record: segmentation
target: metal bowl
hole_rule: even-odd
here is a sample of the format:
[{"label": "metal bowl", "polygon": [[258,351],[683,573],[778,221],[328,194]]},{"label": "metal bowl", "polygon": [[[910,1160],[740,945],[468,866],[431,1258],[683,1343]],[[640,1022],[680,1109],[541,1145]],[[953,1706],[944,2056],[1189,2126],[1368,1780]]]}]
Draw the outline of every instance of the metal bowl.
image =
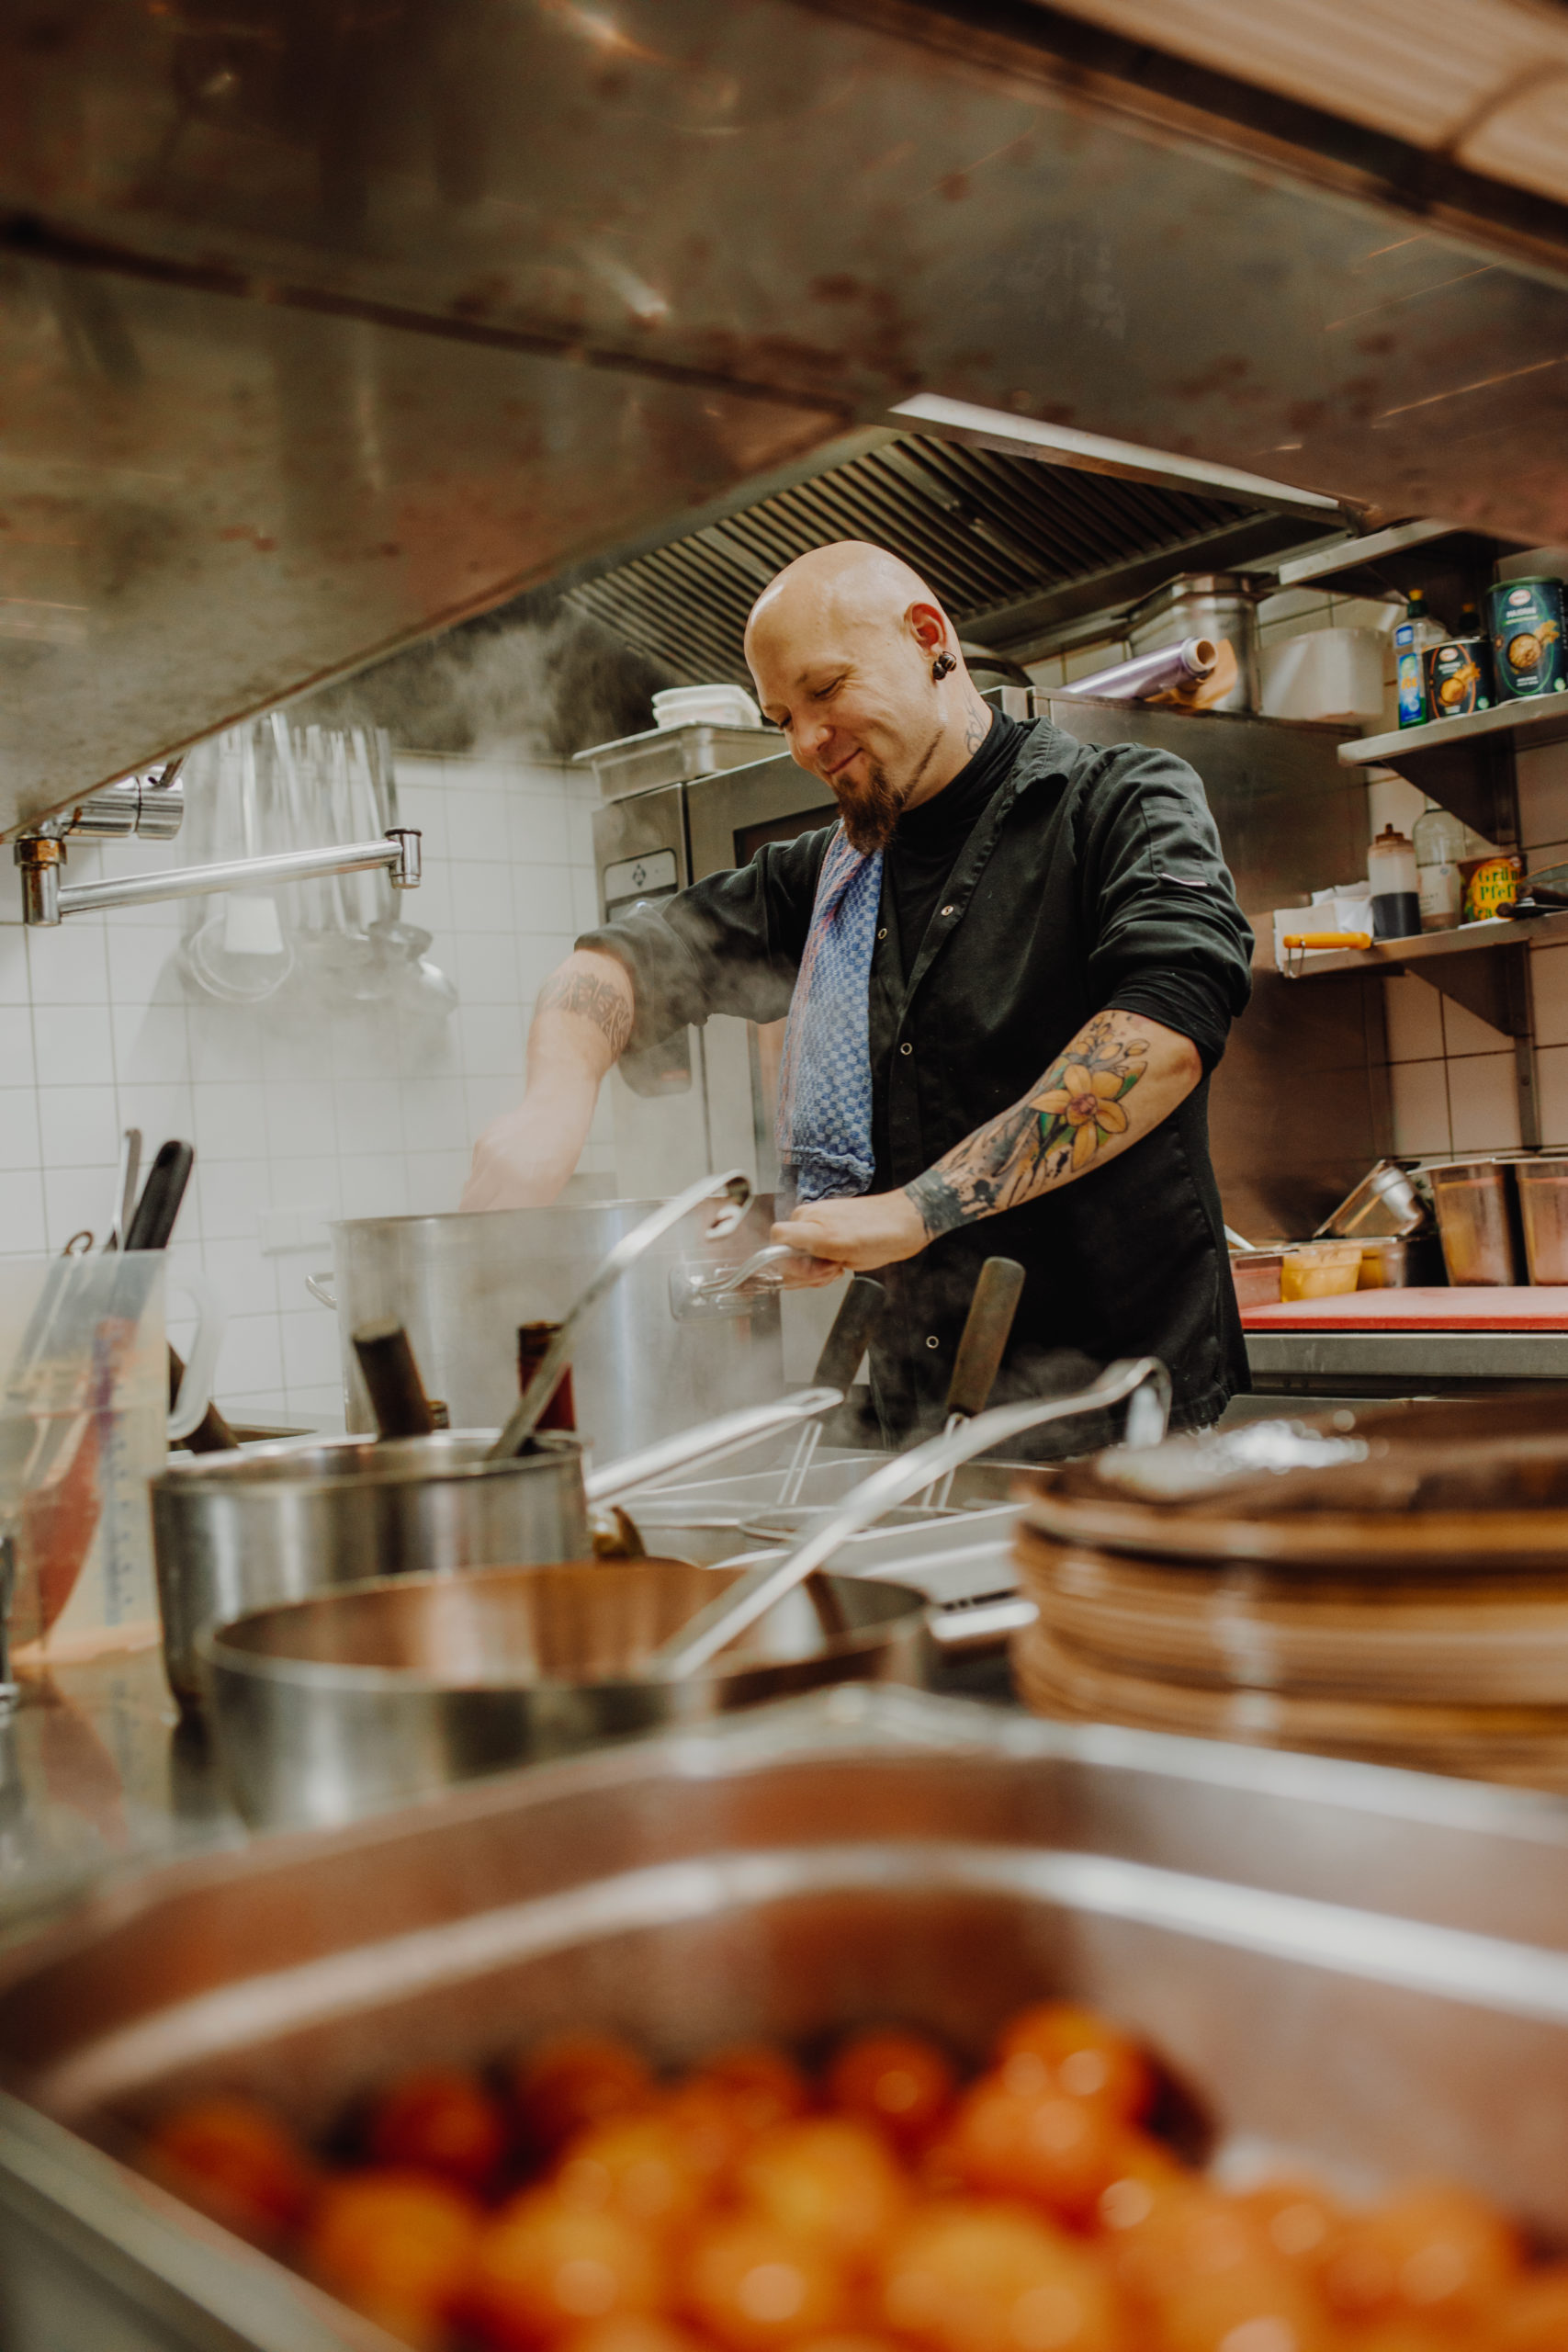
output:
[{"label": "metal bowl", "polygon": [[237,1808],[254,1826],[324,1826],[440,1791],[453,1783],[675,1722],[690,1722],[846,1679],[925,1682],[933,1656],[923,1595],[901,1584],[822,1577],[819,1601],[844,1630],[827,1635],[810,1589],[793,1592],[712,1668],[676,1683],[652,1681],[638,1670],[653,1651],[740,1572],[662,1557],[479,1571],[464,1577],[382,1579],[251,1614],[205,1634],[198,1643],[219,1760]]},{"label": "metal bowl", "polygon": [[176,1698],[186,1709],[202,1703],[196,1641],[204,1631],[259,1607],[379,1577],[578,1557],[588,1552],[589,1534],[581,1440],[560,1432],[539,1438],[539,1452],[497,1463],[487,1458],[493,1430],[457,1430],[389,1442],[360,1437],[275,1444],[172,1462],[152,1486],[154,1545],[168,1679]]}]

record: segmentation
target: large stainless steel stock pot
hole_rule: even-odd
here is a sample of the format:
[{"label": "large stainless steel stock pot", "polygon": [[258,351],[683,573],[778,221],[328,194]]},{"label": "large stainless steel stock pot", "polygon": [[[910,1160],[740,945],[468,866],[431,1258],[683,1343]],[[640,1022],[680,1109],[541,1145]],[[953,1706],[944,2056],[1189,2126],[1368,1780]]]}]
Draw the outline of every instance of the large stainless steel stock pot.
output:
[{"label": "large stainless steel stock pot", "polygon": [[[375,1426],[348,1335],[366,1322],[393,1317],[407,1329],[427,1391],[446,1403],[454,1427],[502,1427],[517,1401],[516,1332],[521,1322],[562,1317],[612,1249],[659,1204],[646,1199],[509,1211],[351,1220],[334,1224],[333,1290],[340,1328],[348,1427],[356,1432]],[[647,1250],[590,1317],[572,1350],[577,1423],[604,1461],[735,1408],[770,1400],[784,1387],[778,1292],[736,1299],[725,1315],[677,1320],[671,1306],[671,1274],[679,1265],[739,1263],[768,1235],[773,1203],[763,1198],[721,1244],[704,1243],[690,1219]]]}]

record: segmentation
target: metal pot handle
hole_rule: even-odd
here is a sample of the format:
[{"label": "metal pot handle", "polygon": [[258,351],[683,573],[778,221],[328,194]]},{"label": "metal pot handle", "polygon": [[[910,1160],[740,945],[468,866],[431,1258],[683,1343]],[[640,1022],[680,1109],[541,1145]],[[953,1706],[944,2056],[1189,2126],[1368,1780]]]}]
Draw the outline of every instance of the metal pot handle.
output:
[{"label": "metal pot handle", "polygon": [[1170,1392],[1169,1374],[1156,1358],[1113,1363],[1087,1390],[1064,1397],[1028,1400],[991,1409],[887,1464],[869,1476],[811,1536],[783,1560],[761,1563],[705,1606],[660,1648],[648,1664],[649,1679],[676,1680],[698,1670],[832,1556],[843,1543],[953,1468],[1034,1428],[1097,1410],[1134,1396],[1147,1385],[1155,1391],[1155,1408],[1141,1418],[1140,1442],[1163,1435]]},{"label": "metal pot handle", "polygon": [[814,1420],[843,1402],[840,1390],[825,1386],[809,1388],[770,1404],[744,1408],[663,1440],[593,1472],[585,1482],[589,1502],[599,1505],[620,1500],[637,1488],[700,1462],[716,1460],[799,1423]]},{"label": "metal pot handle", "polygon": [[337,1304],[334,1293],[329,1286],[333,1280],[332,1272],[328,1271],[318,1274],[308,1273],[304,1276],[305,1287],[314,1299],[333,1312],[336,1313]]}]

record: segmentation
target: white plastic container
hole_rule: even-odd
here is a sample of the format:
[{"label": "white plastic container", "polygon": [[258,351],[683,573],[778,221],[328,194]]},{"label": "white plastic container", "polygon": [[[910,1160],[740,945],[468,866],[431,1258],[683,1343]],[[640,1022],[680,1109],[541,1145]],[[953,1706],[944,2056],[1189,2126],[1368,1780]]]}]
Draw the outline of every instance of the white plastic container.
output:
[{"label": "white plastic container", "polygon": [[1369,724],[1382,718],[1384,704],[1384,641],[1379,631],[1359,628],[1340,628],[1311,631],[1265,645],[1262,654],[1262,709],[1267,716],[1291,720]]},{"label": "white plastic container", "polygon": [[1415,849],[1411,840],[1390,823],[1370,844],[1368,865],[1374,935],[1379,939],[1416,935],[1422,929]]},{"label": "white plastic container", "polygon": [[738,685],[722,684],[666,690],[654,695],[652,700],[656,727],[661,730],[698,723],[761,729],[763,723],[761,712],[753,698]]}]

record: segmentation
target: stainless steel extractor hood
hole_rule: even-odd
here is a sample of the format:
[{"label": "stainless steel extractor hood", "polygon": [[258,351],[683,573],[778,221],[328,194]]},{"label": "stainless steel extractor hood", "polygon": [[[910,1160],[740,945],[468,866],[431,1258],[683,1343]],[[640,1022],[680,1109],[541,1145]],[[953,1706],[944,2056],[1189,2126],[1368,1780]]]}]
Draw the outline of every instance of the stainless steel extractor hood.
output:
[{"label": "stainless steel extractor hood", "polygon": [[[1162,50],[1140,23],[1011,0],[960,7],[863,0],[394,0],[369,10],[293,0],[17,0],[0,11],[0,831],[521,588],[690,533],[923,395],[1231,465],[1400,514],[1427,512],[1541,539],[1568,537],[1568,215],[1538,174],[1506,176],[1478,120],[1458,136],[1362,123]],[[1484,0],[1488,22],[1556,17],[1520,0]],[[1404,12],[1402,53],[1420,78],[1420,36]]]},{"label": "stainless steel extractor hood", "polygon": [[903,556],[932,584],[962,631],[997,651],[1028,651],[1051,624],[1069,615],[1133,603],[1177,571],[1253,564],[1321,534],[1338,520],[1333,505],[1287,511],[1259,499],[1042,462],[973,442],[886,434],[874,447],[571,587],[568,599],[683,682],[748,678],[741,644],[746,616],[761,588],[796,554],[839,537],[870,538]]}]

